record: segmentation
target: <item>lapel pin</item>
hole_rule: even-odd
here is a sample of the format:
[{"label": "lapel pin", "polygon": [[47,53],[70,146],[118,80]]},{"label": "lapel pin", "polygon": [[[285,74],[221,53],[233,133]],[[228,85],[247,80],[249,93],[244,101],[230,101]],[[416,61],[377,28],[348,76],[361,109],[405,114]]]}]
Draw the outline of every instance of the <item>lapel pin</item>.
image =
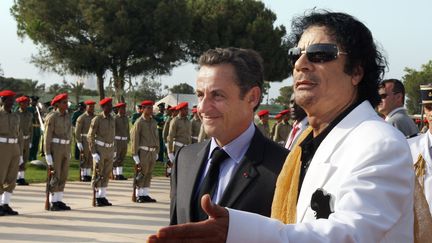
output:
[{"label": "lapel pin", "polygon": [[245,172],[243,174],[244,179],[245,178],[249,178],[249,173]]}]

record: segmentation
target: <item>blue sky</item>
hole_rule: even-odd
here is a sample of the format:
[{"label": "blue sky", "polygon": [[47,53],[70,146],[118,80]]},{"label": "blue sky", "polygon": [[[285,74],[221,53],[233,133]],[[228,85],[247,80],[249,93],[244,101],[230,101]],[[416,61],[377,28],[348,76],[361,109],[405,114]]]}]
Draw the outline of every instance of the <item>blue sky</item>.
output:
[{"label": "blue sky", "polygon": [[[420,69],[422,65],[432,59],[432,15],[430,11],[432,7],[432,1],[424,0],[398,1],[382,0],[365,0],[361,1],[341,0],[264,0],[265,5],[277,15],[276,25],[285,25],[289,34],[291,18],[301,15],[307,10],[315,7],[336,11],[345,12],[354,16],[366,24],[373,34],[378,44],[383,49],[389,63],[389,68],[386,78],[402,78],[405,67]],[[37,55],[37,49],[29,39],[22,41],[16,36],[16,22],[10,14],[9,8],[13,5],[13,0],[0,0],[0,28],[1,32],[0,45],[0,63],[6,77],[25,78],[34,79],[49,86],[64,79],[56,74],[40,71],[30,63],[31,55]],[[195,66],[191,64],[186,64],[177,68],[169,75],[160,77],[162,84],[170,86],[185,82],[194,86],[196,73]],[[279,88],[291,84],[292,80],[288,79],[278,83],[272,84],[269,97],[274,98],[279,95]],[[79,77],[67,76],[66,81],[75,82]]]}]

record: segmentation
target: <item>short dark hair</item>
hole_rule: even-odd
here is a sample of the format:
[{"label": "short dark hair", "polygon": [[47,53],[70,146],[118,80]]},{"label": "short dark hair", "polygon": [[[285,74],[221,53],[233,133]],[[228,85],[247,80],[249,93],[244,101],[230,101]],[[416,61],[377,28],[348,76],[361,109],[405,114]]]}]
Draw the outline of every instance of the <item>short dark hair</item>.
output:
[{"label": "short dark hair", "polygon": [[233,65],[237,78],[236,83],[240,89],[240,98],[243,99],[246,93],[252,88],[256,86],[260,88],[261,94],[260,101],[254,109],[255,112],[261,102],[262,98],[264,78],[263,60],[259,53],[251,49],[246,49],[230,47],[228,48],[217,48],[208,50],[201,55],[198,62],[199,66],[209,66],[221,64],[229,64]]},{"label": "short dark hair", "polygon": [[359,101],[368,100],[374,108],[379,104],[381,100],[378,93],[378,86],[384,75],[385,70],[387,66],[387,62],[385,58],[378,49],[374,42],[373,37],[369,29],[361,22],[352,16],[345,13],[336,12],[332,12],[325,10],[313,10],[308,14],[294,19],[292,25],[292,33],[290,37],[293,43],[298,43],[304,31],[311,26],[319,26],[326,27],[330,36],[332,36],[343,51],[347,52],[347,60],[344,68],[344,72],[351,75],[357,66],[363,67],[364,76],[358,85],[358,91]]},{"label": "short dark hair", "polygon": [[403,84],[400,80],[396,79],[384,79],[386,80],[382,80],[379,86],[379,88],[385,88],[385,84],[388,83],[393,83],[393,87],[392,92],[396,94],[397,93],[401,93],[403,98],[402,101],[403,104],[405,101],[405,89]]}]

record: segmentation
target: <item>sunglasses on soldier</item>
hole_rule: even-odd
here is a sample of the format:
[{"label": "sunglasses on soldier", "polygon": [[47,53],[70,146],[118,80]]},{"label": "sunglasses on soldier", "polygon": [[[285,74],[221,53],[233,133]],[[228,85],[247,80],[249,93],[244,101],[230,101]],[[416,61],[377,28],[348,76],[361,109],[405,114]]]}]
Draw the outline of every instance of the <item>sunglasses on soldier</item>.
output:
[{"label": "sunglasses on soldier", "polygon": [[315,63],[322,63],[332,61],[337,59],[338,55],[347,55],[347,53],[339,50],[336,44],[328,43],[318,43],[316,44],[312,44],[307,47],[306,50],[303,50],[299,47],[289,48],[288,55],[294,67],[296,61],[299,59],[302,54],[306,54],[308,61]]}]

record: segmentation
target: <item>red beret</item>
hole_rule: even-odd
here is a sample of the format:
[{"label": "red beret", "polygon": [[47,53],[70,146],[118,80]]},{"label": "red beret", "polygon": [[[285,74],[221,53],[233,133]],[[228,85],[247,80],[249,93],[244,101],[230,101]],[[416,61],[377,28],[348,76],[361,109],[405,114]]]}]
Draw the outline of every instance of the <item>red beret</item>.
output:
[{"label": "red beret", "polygon": [[274,116],[276,117],[273,118],[278,119],[282,117],[282,116],[280,113]]},{"label": "red beret", "polygon": [[197,113],[197,108],[193,108],[192,111],[192,113]]},{"label": "red beret", "polygon": [[267,110],[261,110],[256,114],[260,117],[270,114],[269,113],[269,111]]},{"label": "red beret", "polygon": [[290,113],[290,111],[288,110],[283,110],[279,113],[282,115],[284,115]]},{"label": "red beret", "polygon": [[176,107],[176,110],[180,110],[186,107],[188,107],[188,102],[181,102],[183,103],[179,103]]},{"label": "red beret", "polygon": [[107,98],[109,97],[105,98],[99,101],[99,105],[103,106],[104,105],[110,102],[112,102],[112,98]]},{"label": "red beret", "polygon": [[16,93],[10,90],[4,90],[0,92],[0,97],[13,97],[17,94]]},{"label": "red beret", "polygon": [[150,100],[145,100],[141,102],[141,106],[153,106],[154,104],[154,102]]},{"label": "red beret", "polygon": [[31,100],[26,96],[22,96],[18,98],[17,97],[16,102],[20,103],[23,102],[27,102]]},{"label": "red beret", "polygon": [[87,100],[83,103],[86,105],[94,105],[95,103],[95,101],[91,100]]},{"label": "red beret", "polygon": [[51,106],[52,106],[56,103],[64,99],[67,99],[68,98],[68,94],[66,93],[61,93],[63,94],[59,94],[53,98],[51,102]]},{"label": "red beret", "polygon": [[176,106],[171,106],[173,107],[169,107],[168,110],[172,111],[176,110]]},{"label": "red beret", "polygon": [[114,106],[116,108],[125,107],[126,105],[126,103],[121,102],[119,103]]}]

